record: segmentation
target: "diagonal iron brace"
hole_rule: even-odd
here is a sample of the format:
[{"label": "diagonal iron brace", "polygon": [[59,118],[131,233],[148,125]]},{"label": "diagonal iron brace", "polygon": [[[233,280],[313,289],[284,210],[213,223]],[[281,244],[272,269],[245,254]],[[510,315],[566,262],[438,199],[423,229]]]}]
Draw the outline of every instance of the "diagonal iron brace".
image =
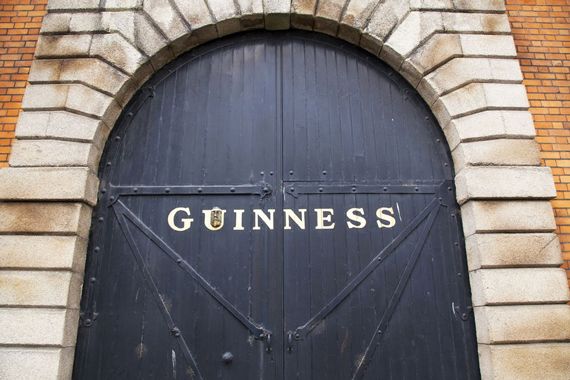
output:
[{"label": "diagonal iron brace", "polygon": [[124,203],[119,200],[113,206],[115,212],[127,218],[159,248],[185,272],[191,276],[203,289],[223,307],[237,320],[257,339],[266,339],[271,332],[260,325],[253,322],[236,308],[227,300],[191,265],[186,261],[175,251],[170,247],[130,210]]},{"label": "diagonal iron brace", "polygon": [[133,237],[129,228],[124,214],[114,210],[122,232],[125,237],[137,264],[144,279],[147,287],[152,294],[155,301],[168,327],[170,332],[177,340],[185,358],[189,364],[194,374],[197,379],[203,379],[198,367],[197,363],[187,343],[180,330],[176,325],[172,317],[168,311],[168,309],[148,268],[145,264],[144,260],[134,238]]},{"label": "diagonal iron brace", "polygon": [[398,235],[367,264],[346,286],[319,311],[303,325],[296,328],[292,335],[297,340],[301,340],[307,337],[316,326],[317,326],[331,313],[376,269],[385,259],[391,255],[407,236],[417,228],[425,218],[432,213],[440,204],[439,198],[434,198]]}]

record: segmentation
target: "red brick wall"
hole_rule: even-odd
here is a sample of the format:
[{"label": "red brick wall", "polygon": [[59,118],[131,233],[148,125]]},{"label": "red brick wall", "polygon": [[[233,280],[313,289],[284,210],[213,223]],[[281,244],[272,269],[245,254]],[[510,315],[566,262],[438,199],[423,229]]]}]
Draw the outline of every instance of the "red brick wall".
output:
[{"label": "red brick wall", "polygon": [[0,0],[0,168],[8,165],[8,158],[21,103],[41,24],[48,0]]},{"label": "red brick wall", "polygon": [[531,106],[537,132],[537,140],[540,145],[543,164],[550,166],[553,172],[559,196],[553,202],[563,254],[564,267],[567,271],[570,284],[570,0],[506,0],[507,8]]}]

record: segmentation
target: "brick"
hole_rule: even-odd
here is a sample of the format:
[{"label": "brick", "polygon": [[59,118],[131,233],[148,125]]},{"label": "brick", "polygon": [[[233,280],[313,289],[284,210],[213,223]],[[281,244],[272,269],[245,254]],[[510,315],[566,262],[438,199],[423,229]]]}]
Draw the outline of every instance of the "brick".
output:
[{"label": "brick", "polygon": [[46,380],[71,378],[73,365],[74,348],[22,347],[0,347],[0,378],[8,380],[23,379]]},{"label": "brick", "polygon": [[0,345],[49,345],[65,347],[72,347],[75,341],[78,322],[78,311],[69,309],[27,308],[5,308],[0,310],[0,323],[3,327],[0,331]]},{"label": "brick", "polygon": [[551,199],[555,197],[556,193],[550,169],[542,167],[467,167],[460,171],[456,177],[457,199],[460,205],[470,200],[515,199]]},{"label": "brick", "polygon": [[85,260],[86,241],[76,236],[50,236],[0,235],[0,267],[4,268],[25,269],[54,269],[67,270],[82,273]]},{"label": "brick", "polygon": [[3,289],[0,295],[0,304],[8,306],[31,306],[54,307],[65,307],[78,308],[82,282],[82,276],[71,272],[59,271],[38,271],[4,270],[0,272],[0,285]]},{"label": "brick", "polygon": [[570,305],[525,305],[521,306],[492,306],[474,307],[477,330],[478,342],[486,344],[497,344],[531,342],[541,342],[570,340],[570,329],[566,328],[570,325]]},{"label": "brick", "polygon": [[77,235],[84,238],[88,236],[91,212],[91,208],[83,204],[75,203],[42,203],[28,202],[24,203],[14,202],[6,203],[0,203],[0,212],[3,216],[0,220],[0,233],[4,234],[33,233],[47,234],[50,233],[64,235]]},{"label": "brick", "polygon": [[97,198],[97,193],[98,179],[91,171],[86,168],[11,168],[0,170],[0,200],[60,200],[83,201],[91,205],[95,205]]},{"label": "brick", "polygon": [[569,300],[568,285],[564,270],[557,268],[518,268],[514,269],[482,269],[470,272],[470,278],[472,293],[472,301],[474,306],[495,305],[522,304],[565,303]]},{"label": "brick", "polygon": [[558,267],[561,263],[560,246],[557,235],[553,233],[504,233],[500,234],[476,234],[469,236],[466,240],[466,247],[469,270],[476,270],[482,268],[493,268],[516,267],[532,266],[534,267],[543,266]]},{"label": "brick", "polygon": [[465,236],[469,236],[475,233],[521,232],[553,232],[556,228],[554,217],[550,203],[546,201],[469,201],[461,207],[463,226]]}]

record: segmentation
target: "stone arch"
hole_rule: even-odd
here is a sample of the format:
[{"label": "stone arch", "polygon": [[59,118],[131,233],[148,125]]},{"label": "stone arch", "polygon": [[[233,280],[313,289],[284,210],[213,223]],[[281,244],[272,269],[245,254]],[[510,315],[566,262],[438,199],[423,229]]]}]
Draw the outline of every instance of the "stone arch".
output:
[{"label": "stone arch", "polygon": [[[0,343],[35,347],[4,355],[22,363],[35,355],[48,355],[50,377],[69,378],[78,316],[77,308],[92,206],[97,202],[97,163],[108,133],[127,102],[151,74],[183,52],[212,39],[250,29],[304,29],[329,34],[358,45],[388,63],[415,87],[434,113],[446,135],[456,167],[457,196],[462,208],[477,326],[483,378],[524,377],[534,374],[560,376],[567,370],[563,357],[569,353],[570,345],[557,342],[569,339],[563,328],[570,315],[563,304],[569,299],[564,272],[558,268],[560,255],[552,210],[547,200],[556,196],[549,168],[540,167],[533,126],[503,0],[479,1],[447,0],[296,0],[288,1],[266,0],[170,0],[87,1],[50,0],[23,105],[9,168],[0,171],[1,212],[5,216],[0,225],[4,246],[26,253],[27,260],[8,259],[6,266],[30,283],[44,282],[42,268],[54,273],[46,291],[34,290],[30,294],[9,296],[4,302],[12,311],[2,314],[10,330],[23,332],[22,319],[50,330],[48,334],[35,327],[22,334],[0,336]],[[49,261],[39,255],[39,248],[61,255]],[[512,367],[511,361],[527,361],[528,367]],[[9,282],[7,294],[15,294]]]}]

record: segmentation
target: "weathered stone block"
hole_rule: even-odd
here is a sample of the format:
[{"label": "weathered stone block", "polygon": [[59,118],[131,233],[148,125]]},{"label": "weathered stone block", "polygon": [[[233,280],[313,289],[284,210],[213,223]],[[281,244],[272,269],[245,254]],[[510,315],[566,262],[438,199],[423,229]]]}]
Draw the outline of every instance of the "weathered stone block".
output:
[{"label": "weathered stone block", "polygon": [[52,11],[59,10],[57,11],[66,10],[95,10],[99,9],[100,5],[100,0],[50,0],[48,4],[48,10]]},{"label": "weathered stone block", "polygon": [[184,22],[181,18],[176,9],[173,8],[170,3],[160,0],[145,0],[143,3],[143,9],[153,20],[160,28],[170,41],[176,40],[184,35],[190,33]]},{"label": "weathered stone block", "polygon": [[339,37],[344,39],[352,43],[356,44],[359,42],[361,31],[366,25],[372,13],[376,8],[379,2],[378,0],[351,0],[346,5],[339,29]]},{"label": "weathered stone block", "polygon": [[570,318],[570,305],[526,305],[522,306],[490,306],[474,307],[478,342],[488,344],[497,344],[527,342],[538,342],[570,340]]},{"label": "weathered stone block", "polygon": [[502,56],[515,58],[517,55],[516,49],[512,35],[499,35],[477,34],[459,34],[459,37],[462,51],[464,55]]},{"label": "weathered stone block", "polygon": [[27,86],[22,104],[22,109],[34,109],[57,108],[64,108],[68,97],[69,85],[65,84],[38,84],[34,85],[32,84]]},{"label": "weathered stone block", "polygon": [[291,25],[298,29],[312,30],[314,23],[314,13],[316,9],[317,5],[317,0],[292,0],[291,5]]},{"label": "weathered stone block", "polygon": [[556,267],[560,266],[562,262],[559,242],[556,234],[552,233],[537,233],[515,234],[510,233],[508,234],[476,234],[469,236],[466,240],[466,246],[469,270],[473,271],[482,268],[489,268],[535,266],[547,266]]},{"label": "weathered stone block", "polygon": [[449,144],[452,151],[461,141],[463,143],[472,141],[507,138],[510,139],[533,139],[536,133],[531,114],[527,111],[505,111],[493,110],[491,111],[485,111],[455,119],[447,124],[442,124]]},{"label": "weathered stone block", "polygon": [[0,171],[0,200],[64,200],[83,201],[91,205],[95,204],[97,200],[97,193],[98,179],[89,169],[85,168],[7,168]]},{"label": "weathered stone block", "polygon": [[217,22],[216,26],[219,36],[222,36],[237,32],[241,29],[240,16],[239,10],[236,8],[234,3],[223,0],[206,0],[212,13],[214,18]]},{"label": "weathered stone block", "polygon": [[99,152],[97,148],[91,144],[78,142],[53,140],[16,140],[13,145],[13,149],[10,158],[10,165],[14,167],[45,166],[86,166],[95,169],[99,156]]},{"label": "weathered stone block", "polygon": [[60,269],[83,273],[83,268],[85,260],[86,240],[75,236],[5,235],[0,235],[0,267],[7,268],[34,269]]},{"label": "weathered stone block", "polygon": [[290,26],[290,20],[291,6],[290,1],[272,0],[263,0],[263,5],[265,17],[265,27],[269,30],[279,30],[288,29]]},{"label": "weathered stone block", "polygon": [[70,235],[77,235],[84,238],[88,236],[90,226],[91,208],[82,203],[37,203],[33,202],[19,203],[5,202],[0,204],[0,233],[5,234],[32,233]]},{"label": "weathered stone block", "polygon": [[522,73],[520,69],[519,62],[515,59],[464,58],[455,58],[437,69],[423,78],[418,87],[418,90],[422,95],[428,104],[432,104],[440,95],[448,93],[469,83],[476,82],[487,82],[498,81],[505,82],[522,83]]},{"label": "weathered stone block", "polygon": [[7,380],[42,380],[65,379],[71,378],[72,367],[74,352],[74,348],[51,348],[47,347],[43,348],[33,347],[2,347],[0,350],[0,378]]},{"label": "weathered stone block", "polygon": [[466,167],[456,176],[457,198],[460,205],[470,200],[493,199],[550,199],[556,197],[556,192],[550,168],[544,167]]},{"label": "weathered stone block", "polygon": [[204,0],[173,0],[184,17],[186,21],[191,27],[193,31],[208,26],[213,26],[214,22],[211,16],[206,4]]},{"label": "weathered stone block", "polygon": [[556,226],[551,205],[548,201],[469,201],[461,207],[463,225],[465,236],[469,236],[475,233],[520,232],[551,232],[555,230]]},{"label": "weathered stone block", "polygon": [[78,308],[81,291],[82,280],[82,276],[76,273],[64,271],[60,272],[50,271],[33,271],[11,270],[0,271],[0,287],[3,289],[0,293],[0,304],[12,306],[29,306],[62,307]]},{"label": "weathered stone block", "polygon": [[78,310],[72,309],[25,308],[0,308],[0,339],[0,345],[48,345],[70,347],[74,345],[78,323]]},{"label": "weathered stone block", "polygon": [[62,33],[69,32],[70,28],[70,24],[72,16],[72,13],[46,13],[43,19],[42,26],[40,31],[42,34],[49,33]]},{"label": "weathered stone block", "polygon": [[331,0],[333,1],[321,2],[318,3],[315,14],[314,27],[315,30],[334,36],[336,36],[338,28],[339,20],[346,2],[346,0]]},{"label": "weathered stone block", "polygon": [[92,39],[91,35],[84,34],[82,35],[43,35],[39,37],[38,43],[35,54],[37,58],[54,57],[79,56],[84,56],[88,55],[90,46]]},{"label": "weathered stone block", "polygon": [[467,166],[490,166],[494,165],[511,166],[536,166],[540,165],[540,155],[537,143],[533,140],[525,139],[506,139],[502,139],[468,142],[461,143],[452,153],[454,166],[457,173]]},{"label": "weathered stone block", "polygon": [[242,30],[258,28],[264,28],[264,20],[263,5],[262,0],[237,0],[238,5],[240,10],[240,21]]},{"label": "weathered stone block", "polygon": [[140,53],[137,49],[121,36],[115,33],[110,34],[102,34],[94,35],[89,52],[91,56],[100,57],[116,66],[118,68],[131,75],[135,73],[137,69],[145,63],[147,58]]},{"label": "weathered stone block", "polygon": [[567,281],[565,271],[559,268],[515,268],[510,269],[482,269],[470,272],[473,305],[477,306],[492,305],[546,303],[566,303],[569,298]]},{"label": "weathered stone block", "polygon": [[20,139],[61,139],[93,143],[96,147],[101,147],[109,132],[109,128],[100,120],[64,111],[25,111],[20,114],[16,131],[16,137]]},{"label": "weathered stone block", "polygon": [[502,109],[500,108],[527,110],[529,106],[525,88],[522,84],[480,83],[472,83],[457,90],[439,98],[434,104],[432,108],[441,125],[447,125],[453,119],[468,115],[474,113],[491,109]]},{"label": "weathered stone block", "polygon": [[480,364],[482,379],[499,380],[534,380],[538,379],[559,380],[567,380],[570,372],[570,344],[566,343],[547,343],[543,344],[503,345],[479,345]]}]

